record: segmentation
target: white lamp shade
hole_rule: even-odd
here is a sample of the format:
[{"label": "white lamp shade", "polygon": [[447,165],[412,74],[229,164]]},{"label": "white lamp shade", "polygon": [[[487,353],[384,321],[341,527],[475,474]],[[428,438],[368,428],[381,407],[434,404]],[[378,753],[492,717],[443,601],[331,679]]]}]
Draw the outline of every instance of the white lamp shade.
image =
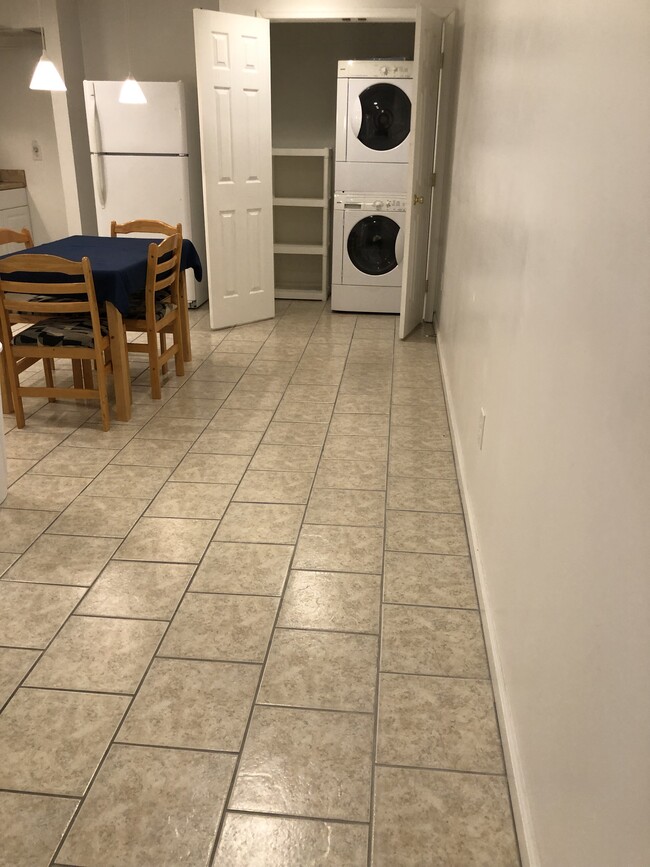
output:
[{"label": "white lamp shade", "polygon": [[119,97],[119,102],[127,104],[146,104],[147,101],[141,87],[131,74],[125,80],[122,85]]},{"label": "white lamp shade", "polygon": [[54,64],[48,57],[44,50],[34,72],[30,84],[30,89],[36,90],[53,91],[66,91],[65,83],[56,68]]}]

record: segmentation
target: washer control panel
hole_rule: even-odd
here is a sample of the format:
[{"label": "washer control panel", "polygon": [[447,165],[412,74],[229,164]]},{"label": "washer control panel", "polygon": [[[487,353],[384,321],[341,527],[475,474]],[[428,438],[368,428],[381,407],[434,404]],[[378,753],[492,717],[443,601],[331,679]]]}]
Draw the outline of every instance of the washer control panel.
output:
[{"label": "washer control panel", "polygon": [[338,60],[338,77],[361,78],[413,78],[413,62],[398,59],[378,60]]},{"label": "washer control panel", "polygon": [[392,196],[386,197],[375,194],[356,195],[353,193],[336,193],[334,199],[334,207],[337,209],[370,211],[376,212],[383,211],[387,212],[394,211],[399,211],[404,212],[407,208],[407,202],[406,198]]}]

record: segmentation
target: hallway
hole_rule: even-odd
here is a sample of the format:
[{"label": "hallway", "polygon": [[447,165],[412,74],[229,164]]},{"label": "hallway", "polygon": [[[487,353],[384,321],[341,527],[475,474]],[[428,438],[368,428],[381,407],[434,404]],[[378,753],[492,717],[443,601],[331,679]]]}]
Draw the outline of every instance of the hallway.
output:
[{"label": "hallway", "polygon": [[337,315],[316,302],[278,302],[276,319],[212,333],[204,310],[192,311],[194,358],[185,379],[168,376],[161,405],[150,401],[146,368],[134,380],[134,419],[102,434],[94,406],[33,402],[25,431],[9,430],[5,442],[14,481],[0,517],[0,659],[0,754],[0,817],[10,836],[0,863],[20,865],[205,865],[259,867],[429,867],[517,867],[519,858],[435,346],[425,332],[401,343],[395,336],[396,316]]}]

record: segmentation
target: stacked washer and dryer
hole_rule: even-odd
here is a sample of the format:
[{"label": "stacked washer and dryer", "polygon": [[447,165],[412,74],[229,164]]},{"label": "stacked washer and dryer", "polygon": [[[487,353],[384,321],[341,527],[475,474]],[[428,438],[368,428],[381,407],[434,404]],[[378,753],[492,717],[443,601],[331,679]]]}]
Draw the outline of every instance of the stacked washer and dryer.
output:
[{"label": "stacked washer and dryer", "polygon": [[349,61],[338,62],[337,103],[332,264],[332,309],[341,311],[399,313],[400,309],[410,143],[412,86],[412,62],[399,60]]}]

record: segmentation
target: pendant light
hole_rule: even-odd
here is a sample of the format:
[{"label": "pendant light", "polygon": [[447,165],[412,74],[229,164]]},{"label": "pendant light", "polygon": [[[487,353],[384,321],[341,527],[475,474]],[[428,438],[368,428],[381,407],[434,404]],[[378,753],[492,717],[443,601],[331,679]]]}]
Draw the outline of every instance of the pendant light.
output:
[{"label": "pendant light", "polygon": [[127,48],[128,67],[129,71],[127,77],[123,83],[120,91],[119,102],[125,104],[146,104],[147,101],[140,85],[133,76],[131,70],[131,58],[128,7],[128,1],[124,0],[124,17],[125,37]]},{"label": "pendant light", "polygon": [[54,91],[66,91],[66,86],[61,76],[55,66],[46,53],[45,38],[41,6],[40,0],[38,0],[38,6],[40,26],[42,41],[42,53],[35,69],[29,86],[31,90]]}]

